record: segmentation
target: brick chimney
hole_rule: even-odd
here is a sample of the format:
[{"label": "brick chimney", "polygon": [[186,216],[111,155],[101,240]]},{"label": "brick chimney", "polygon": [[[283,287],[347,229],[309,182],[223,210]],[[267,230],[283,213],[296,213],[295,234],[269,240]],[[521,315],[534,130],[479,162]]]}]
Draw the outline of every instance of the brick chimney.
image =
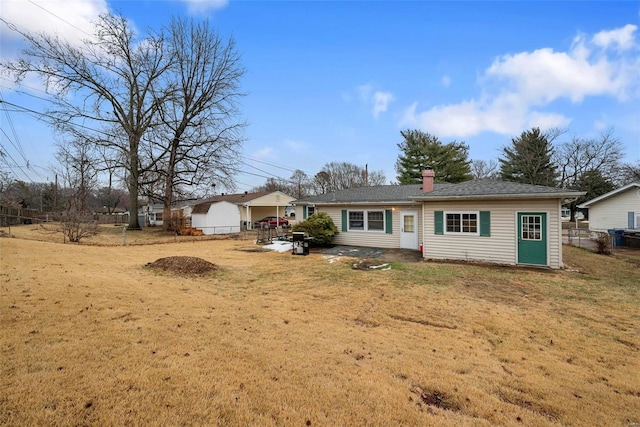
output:
[{"label": "brick chimney", "polygon": [[423,179],[422,191],[423,193],[427,193],[433,191],[434,187],[434,182],[435,172],[430,168],[424,168],[426,169],[422,171],[422,181]]}]

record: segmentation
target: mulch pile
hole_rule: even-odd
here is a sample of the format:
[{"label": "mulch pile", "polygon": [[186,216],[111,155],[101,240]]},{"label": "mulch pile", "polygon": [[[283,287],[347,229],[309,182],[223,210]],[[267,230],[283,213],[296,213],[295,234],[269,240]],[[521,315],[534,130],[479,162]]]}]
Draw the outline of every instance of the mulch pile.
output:
[{"label": "mulch pile", "polygon": [[217,270],[218,268],[215,264],[197,257],[179,256],[170,257],[162,258],[147,264],[148,267],[154,269],[177,274],[188,275],[196,275],[200,276]]}]

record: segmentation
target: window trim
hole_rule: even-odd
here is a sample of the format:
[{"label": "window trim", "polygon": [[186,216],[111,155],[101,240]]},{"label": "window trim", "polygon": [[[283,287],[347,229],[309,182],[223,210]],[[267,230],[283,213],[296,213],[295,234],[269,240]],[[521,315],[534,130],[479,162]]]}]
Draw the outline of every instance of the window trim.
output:
[{"label": "window trim", "polygon": [[[352,232],[361,232],[372,233],[387,233],[387,213],[385,209],[376,209],[364,210],[366,209],[358,210],[354,209],[352,210],[346,210],[347,226],[347,231]],[[372,212],[382,212],[382,229],[369,229],[369,223],[368,214]],[[363,216],[363,228],[351,228],[350,214],[353,212],[361,212]]]},{"label": "window trim", "polygon": [[[523,213],[520,218],[520,238],[525,241],[538,242],[542,242],[544,239],[543,215],[537,213],[535,214]],[[525,224],[524,218],[526,217],[531,218],[535,217],[540,219],[539,226],[539,231],[533,230],[534,238],[524,237],[525,232],[524,228]],[[538,232],[540,237],[535,238],[535,233]],[[530,230],[526,230],[528,234],[532,232]],[[536,226],[535,222],[533,225]]]},{"label": "window trim", "polygon": [[[480,211],[443,211],[443,234],[454,235],[476,236],[480,236]],[[462,216],[466,214],[475,215],[476,230],[475,232],[467,231],[463,231],[462,220]],[[449,231],[447,222],[448,215],[459,215],[460,221],[460,231]]]}]

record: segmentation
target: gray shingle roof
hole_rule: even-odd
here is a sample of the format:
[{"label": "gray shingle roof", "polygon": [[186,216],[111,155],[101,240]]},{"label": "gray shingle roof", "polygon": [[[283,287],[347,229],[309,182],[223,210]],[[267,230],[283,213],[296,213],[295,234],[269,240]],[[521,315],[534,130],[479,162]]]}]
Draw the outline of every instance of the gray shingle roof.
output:
[{"label": "gray shingle roof", "polygon": [[577,197],[585,193],[552,187],[524,184],[488,179],[478,179],[457,184],[443,183],[434,185],[434,191],[427,193],[422,193],[422,185],[418,184],[406,185],[389,185],[353,188],[316,196],[306,197],[293,202],[297,204],[324,204],[357,203],[409,203],[413,201],[444,200],[486,198],[504,198]]},{"label": "gray shingle roof", "polygon": [[453,199],[464,198],[516,198],[563,197],[577,197],[586,193],[559,188],[503,181],[490,179],[477,179],[456,184],[445,188],[437,189],[429,193],[420,194],[412,199],[419,200]]},{"label": "gray shingle roof", "polygon": [[[422,184],[411,184],[409,185],[387,185],[351,188],[330,193],[308,197],[297,200],[293,203],[300,204],[329,203],[364,203],[368,202],[375,203],[398,202],[403,203],[410,203],[412,197],[420,195],[422,191]],[[440,189],[454,184],[434,184],[435,189]]]}]

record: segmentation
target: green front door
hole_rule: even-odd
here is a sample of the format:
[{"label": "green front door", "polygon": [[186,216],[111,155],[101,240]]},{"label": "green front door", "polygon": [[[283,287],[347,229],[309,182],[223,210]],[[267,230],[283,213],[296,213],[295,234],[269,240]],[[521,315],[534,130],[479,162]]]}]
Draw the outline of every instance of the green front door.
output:
[{"label": "green front door", "polygon": [[518,213],[518,263],[524,264],[547,265],[547,234],[546,213]]}]

